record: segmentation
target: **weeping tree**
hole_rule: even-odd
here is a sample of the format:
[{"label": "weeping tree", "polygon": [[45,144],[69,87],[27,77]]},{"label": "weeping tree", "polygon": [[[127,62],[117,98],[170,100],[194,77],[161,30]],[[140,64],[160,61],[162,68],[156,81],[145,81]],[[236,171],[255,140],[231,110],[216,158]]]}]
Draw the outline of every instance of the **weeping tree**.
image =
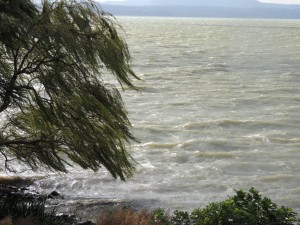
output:
[{"label": "weeping tree", "polygon": [[135,140],[131,132],[131,125],[118,89],[104,81],[107,74],[112,74],[121,85],[135,89],[132,80],[137,78],[130,66],[130,55],[126,44],[117,31],[118,25],[112,16],[105,13],[92,1],[61,0],[51,1],[45,0],[38,6],[29,0],[0,0],[0,152],[3,159],[3,167],[11,171],[15,171],[15,165],[21,164],[30,169],[37,170],[41,168],[63,172],[67,172],[68,167],[76,164],[85,169],[91,169],[95,171],[104,166],[111,174],[115,178],[125,179],[131,176],[134,170],[134,162],[126,150],[128,145]]}]

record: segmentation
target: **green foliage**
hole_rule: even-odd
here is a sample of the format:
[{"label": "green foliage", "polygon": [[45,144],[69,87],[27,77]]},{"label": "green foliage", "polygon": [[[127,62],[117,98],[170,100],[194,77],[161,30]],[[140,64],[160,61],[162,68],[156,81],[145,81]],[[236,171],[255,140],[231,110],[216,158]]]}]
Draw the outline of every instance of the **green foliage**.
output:
[{"label": "green foliage", "polygon": [[170,218],[166,217],[163,210],[154,211],[155,224],[172,225],[293,225],[300,222],[297,218],[295,212],[291,209],[283,206],[279,207],[268,198],[261,196],[258,191],[252,188],[248,191],[250,192],[237,191],[235,196],[231,197],[224,201],[216,203],[211,203],[202,209],[196,209],[191,213],[176,210]]},{"label": "green foliage", "polygon": [[187,212],[181,211],[175,210],[177,211],[174,211],[170,221],[172,225],[192,225],[192,223],[190,219],[189,213]]},{"label": "green foliage", "polygon": [[164,209],[159,208],[153,212],[153,214],[152,223],[156,225],[168,225],[170,224],[169,219],[169,218],[166,214]]},{"label": "green foliage", "polygon": [[236,195],[222,202],[218,203],[211,203],[205,208],[201,210],[197,209],[192,212],[191,216],[193,220],[200,221],[195,224],[200,225],[213,225],[217,224],[226,225],[266,225],[264,224],[273,225],[293,225],[296,221],[296,213],[289,208],[281,206],[283,207],[278,208],[276,204],[272,202],[269,198],[263,197],[253,188],[251,188],[248,193],[241,190],[236,192]]},{"label": "green foliage", "polygon": [[126,150],[128,144],[135,140],[131,133],[131,126],[118,89],[104,82],[103,76],[108,73],[115,75],[120,84],[135,89],[131,78],[137,78],[130,66],[130,55],[126,44],[117,31],[117,25],[114,19],[99,9],[94,2],[90,1],[63,0],[51,1],[44,0],[40,10],[31,0],[0,0],[0,114],[2,122],[0,124],[0,153],[4,156],[6,169],[14,170],[10,163],[15,160],[36,170],[42,167],[52,170],[67,172],[66,165],[77,164],[86,169],[96,170],[103,166],[107,168],[113,177],[124,179],[131,176],[134,169],[132,160]]}]

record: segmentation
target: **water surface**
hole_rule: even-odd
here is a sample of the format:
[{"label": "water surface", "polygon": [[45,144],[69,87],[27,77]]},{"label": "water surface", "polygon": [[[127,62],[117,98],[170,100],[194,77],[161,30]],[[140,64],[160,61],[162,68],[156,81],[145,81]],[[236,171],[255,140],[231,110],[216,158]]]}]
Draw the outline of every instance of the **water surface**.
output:
[{"label": "water surface", "polygon": [[277,203],[292,207],[300,213],[300,63],[300,20],[249,20],[227,19],[135,18],[118,18],[126,32],[126,39],[133,57],[133,68],[143,81],[136,83],[143,88],[141,92],[127,91],[122,94],[134,128],[134,133],[140,142],[132,145],[130,152],[137,163],[137,174],[125,183],[114,179],[103,169],[96,173],[73,168],[68,175],[53,174],[37,182],[41,190],[47,193],[55,189],[65,195],[71,204],[82,199],[107,199],[119,202],[129,202],[138,207],[146,207],[190,210],[196,207],[202,207],[210,202],[223,200],[234,193],[234,189],[248,189],[253,186]]}]

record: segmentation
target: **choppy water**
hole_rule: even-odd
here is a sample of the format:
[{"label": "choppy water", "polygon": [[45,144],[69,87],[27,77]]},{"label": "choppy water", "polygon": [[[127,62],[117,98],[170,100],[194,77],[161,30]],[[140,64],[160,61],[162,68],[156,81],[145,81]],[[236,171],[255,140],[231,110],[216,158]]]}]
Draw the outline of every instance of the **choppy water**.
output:
[{"label": "choppy water", "polygon": [[106,171],[93,172],[73,169],[73,173],[61,176],[54,174],[38,182],[39,187],[46,192],[56,189],[70,199],[80,198],[91,199],[103,198],[118,201],[132,201],[133,205],[144,207],[159,207],[188,210],[205,205],[209,202],[222,200],[233,194],[235,189],[249,189],[252,185],[276,202],[291,207],[300,213],[300,49],[300,21],[272,20],[203,19],[157,18],[119,18],[126,32],[126,38],[132,54],[134,70],[143,80],[137,84],[144,89],[140,92],[125,91],[124,100],[130,114],[130,118],[134,126],[134,132],[140,143],[133,145],[130,151],[139,164],[137,174],[125,183],[113,180]]}]

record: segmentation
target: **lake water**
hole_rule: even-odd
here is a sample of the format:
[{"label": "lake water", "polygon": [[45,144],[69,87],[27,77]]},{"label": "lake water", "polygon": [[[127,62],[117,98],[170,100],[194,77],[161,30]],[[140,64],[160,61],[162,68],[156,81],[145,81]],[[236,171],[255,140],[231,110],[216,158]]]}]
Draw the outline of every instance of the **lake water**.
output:
[{"label": "lake water", "polygon": [[133,59],[133,68],[142,80],[135,83],[143,88],[141,92],[126,91],[122,94],[134,128],[134,133],[140,142],[131,146],[130,153],[137,162],[137,174],[126,182],[115,180],[103,169],[96,173],[75,168],[67,175],[52,174],[45,179],[38,180],[36,185],[45,193],[56,190],[66,196],[69,201],[65,204],[72,204],[79,199],[105,199],[120,202],[129,202],[135,207],[176,209],[191,210],[196,207],[202,207],[213,201],[221,201],[234,194],[234,189],[248,189],[253,186],[280,205],[290,206],[300,213],[300,21],[292,20],[260,20],[184,18],[118,18],[126,32],[126,37]]}]

